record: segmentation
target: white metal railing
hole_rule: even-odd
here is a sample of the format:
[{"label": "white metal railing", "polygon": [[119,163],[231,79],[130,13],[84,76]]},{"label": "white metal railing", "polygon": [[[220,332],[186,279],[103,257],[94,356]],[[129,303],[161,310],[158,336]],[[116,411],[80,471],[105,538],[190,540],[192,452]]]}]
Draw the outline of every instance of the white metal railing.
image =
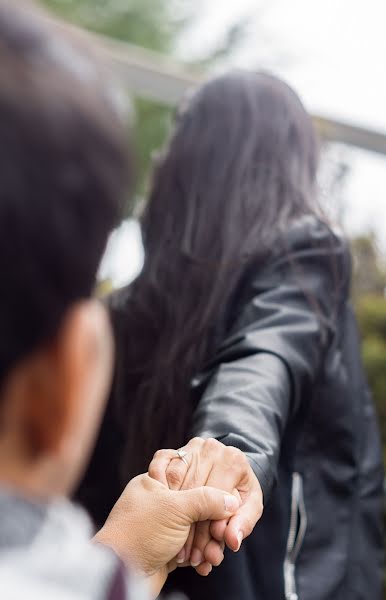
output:
[{"label": "white metal railing", "polygon": [[[199,83],[203,78],[162,57],[155,53],[124,43],[100,37],[104,50],[126,81],[133,93],[167,104],[177,104],[188,88]],[[386,132],[384,133],[317,114],[312,115],[321,135],[324,139],[354,146],[386,155]]]},{"label": "white metal railing", "polygon": [[[116,72],[133,94],[169,105],[177,104],[189,88],[198,84],[205,79],[205,75],[192,72],[175,62],[151,51],[130,44],[87,32],[79,28],[60,22],[55,22],[58,27],[72,30],[79,37],[86,37],[93,45],[103,60],[111,64]],[[355,124],[348,123],[319,114],[314,114],[313,117],[319,132],[323,139],[353,146],[386,155],[386,132],[381,132]]]}]

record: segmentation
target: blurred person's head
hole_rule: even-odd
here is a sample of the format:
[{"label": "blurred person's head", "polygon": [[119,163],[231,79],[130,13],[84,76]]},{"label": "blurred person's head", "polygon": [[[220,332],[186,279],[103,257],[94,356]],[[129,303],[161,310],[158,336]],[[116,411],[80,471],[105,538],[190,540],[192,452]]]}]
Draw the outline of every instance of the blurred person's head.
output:
[{"label": "blurred person's head", "polygon": [[[142,222],[145,247],[149,258],[174,249],[193,260],[210,259],[220,263],[237,260],[238,256],[252,253],[280,227],[302,214],[316,211],[315,180],[318,158],[318,148],[312,121],[294,91],[280,79],[265,73],[235,72],[210,81],[184,102],[179,109],[173,133],[155,171],[149,201]],[[216,241],[209,233],[216,232]]]},{"label": "blurred person's head", "polygon": [[110,231],[116,222],[128,181],[128,162],[123,125],[97,82],[92,62],[78,51],[44,16],[30,8],[0,0],[0,281],[0,481],[29,493],[47,496],[69,492],[76,482],[87,459],[99,422],[109,381],[112,357],[111,334],[104,310],[91,296],[95,283],[96,272]]},{"label": "blurred person's head", "polygon": [[[127,463],[133,462],[131,444],[146,445],[148,440],[176,447],[184,441],[191,411],[190,380],[203,366],[222,334],[217,324],[226,324],[227,309],[240,278],[251,264],[256,269],[289,223],[301,216],[318,212],[315,180],[318,158],[318,146],[312,122],[295,92],[281,80],[267,73],[235,72],[210,81],[184,102],[180,108],[171,138],[156,167],[147,206],[142,221],[145,256],[143,272],[133,286],[133,329],[142,341],[143,350],[136,364],[132,361],[133,374],[138,374],[136,392],[130,399],[136,398],[138,414],[146,407],[149,414],[142,417],[142,433],[137,422],[128,436]],[[157,421],[160,438],[155,440],[151,432],[157,430]],[[138,349],[133,347],[133,357],[139,356]],[[153,450],[148,446],[146,460]]]}]

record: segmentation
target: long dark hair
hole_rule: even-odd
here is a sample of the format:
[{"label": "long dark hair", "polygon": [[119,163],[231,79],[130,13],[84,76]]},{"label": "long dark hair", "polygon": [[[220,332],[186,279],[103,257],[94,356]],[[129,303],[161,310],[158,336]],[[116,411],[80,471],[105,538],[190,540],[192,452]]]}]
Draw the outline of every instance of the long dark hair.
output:
[{"label": "long dark hair", "polygon": [[150,194],[142,220],[145,260],[143,271],[131,287],[125,313],[124,362],[118,369],[116,393],[126,434],[125,479],[145,469],[155,450],[160,447],[177,447],[187,440],[193,407],[189,383],[210,358],[222,336],[230,299],[250,261],[262,261],[279,231],[300,215],[318,213],[315,189],[318,149],[311,119],[290,87],[275,77],[264,73],[237,72],[222,76],[205,84],[179,110],[173,134],[155,170]]}]

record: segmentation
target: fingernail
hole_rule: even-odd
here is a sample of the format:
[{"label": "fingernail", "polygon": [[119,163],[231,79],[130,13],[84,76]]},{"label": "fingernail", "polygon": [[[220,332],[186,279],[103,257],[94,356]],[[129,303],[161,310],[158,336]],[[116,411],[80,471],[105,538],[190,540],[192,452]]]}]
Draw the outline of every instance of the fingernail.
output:
[{"label": "fingernail", "polygon": [[190,562],[192,567],[195,567],[202,563],[203,559],[203,557],[201,551],[197,549],[194,549],[191,554],[191,557]]},{"label": "fingernail", "polygon": [[237,535],[238,546],[235,552],[238,552],[241,546],[243,539],[243,535],[241,531],[239,531]]},{"label": "fingernail", "polygon": [[177,554],[176,559],[177,564],[181,564],[185,562],[185,549],[183,549]]},{"label": "fingernail", "polygon": [[230,512],[232,513],[237,511],[239,507],[239,503],[237,499],[232,495],[225,495],[224,498],[224,508],[226,512]]}]

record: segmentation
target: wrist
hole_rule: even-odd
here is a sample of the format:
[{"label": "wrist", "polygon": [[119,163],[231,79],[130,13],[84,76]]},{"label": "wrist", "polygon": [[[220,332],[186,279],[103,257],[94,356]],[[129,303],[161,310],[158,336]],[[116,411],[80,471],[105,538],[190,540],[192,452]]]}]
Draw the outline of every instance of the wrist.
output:
[{"label": "wrist", "polygon": [[130,556],[128,551],[122,552],[109,534],[105,532],[102,527],[102,530],[98,531],[92,539],[92,542],[108,547],[125,563],[125,565],[135,569],[138,575],[144,578],[148,583],[150,590],[151,597],[155,599],[159,596],[168,577],[169,569],[167,565],[154,572],[151,574],[144,572],[144,570],[138,567],[138,562],[135,558]]},{"label": "wrist", "polygon": [[132,567],[136,567],[137,561],[131,550],[130,543],[126,538],[124,546],[119,542],[120,535],[119,533],[111,531],[104,525],[102,529],[97,532],[92,539],[93,542],[100,544],[109,548],[127,565]]},{"label": "wrist", "polygon": [[[158,575],[161,570],[151,564],[150,558],[138,542],[138,539],[132,529],[132,535],[126,536],[122,539],[122,533],[115,528],[110,528],[107,520],[105,525],[95,535],[92,541],[108,547],[128,566],[135,570],[141,577],[149,578]],[[165,567],[166,574],[165,581],[167,576],[167,567]]]},{"label": "wrist", "polygon": [[152,597],[156,599],[159,595],[167,579],[168,575],[168,567],[166,566],[157,571],[151,575],[146,578],[149,584]]}]

